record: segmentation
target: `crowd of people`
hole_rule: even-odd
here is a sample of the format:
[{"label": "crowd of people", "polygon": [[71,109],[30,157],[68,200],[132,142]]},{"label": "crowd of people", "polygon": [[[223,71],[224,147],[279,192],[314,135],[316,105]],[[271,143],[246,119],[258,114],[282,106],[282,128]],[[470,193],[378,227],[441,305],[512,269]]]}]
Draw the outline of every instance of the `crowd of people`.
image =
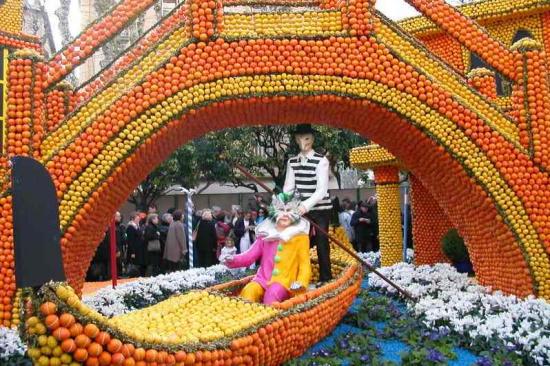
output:
[{"label": "crowd of people", "polygon": [[[117,270],[119,277],[154,276],[160,274],[188,268],[191,260],[194,267],[208,267],[220,262],[220,256],[238,254],[247,251],[255,240],[255,229],[268,215],[268,204],[260,195],[256,195],[253,201],[249,202],[246,210],[234,205],[230,213],[218,207],[194,211],[192,220],[193,258],[189,257],[188,239],[185,218],[181,210],[171,209],[160,216],[155,205],[151,205],[146,212],[134,212],[130,214],[129,221],[124,225],[122,215],[117,212],[114,217],[115,221]],[[359,252],[379,251],[377,202],[375,197],[371,197],[367,200],[356,203],[347,198],[339,201],[336,197],[333,201],[335,223],[343,227],[355,250]],[[88,273],[88,280],[107,280],[111,278],[110,263],[110,230],[108,229],[103,240],[97,250]]]}]

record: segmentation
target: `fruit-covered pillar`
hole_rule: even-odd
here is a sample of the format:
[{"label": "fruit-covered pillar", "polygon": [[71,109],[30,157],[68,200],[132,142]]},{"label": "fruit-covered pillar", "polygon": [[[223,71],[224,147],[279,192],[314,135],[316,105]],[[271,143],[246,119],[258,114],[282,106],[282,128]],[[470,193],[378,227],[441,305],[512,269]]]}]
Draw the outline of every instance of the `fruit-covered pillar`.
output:
[{"label": "fruit-covered pillar", "polygon": [[40,146],[44,133],[44,94],[43,89],[46,67],[42,56],[32,50],[22,50],[13,52],[9,66],[8,116],[6,150],[8,157],[19,155],[31,156],[37,159],[41,157]]},{"label": "fruit-covered pillar", "polygon": [[550,169],[550,101],[548,97],[550,90],[547,77],[548,73],[545,54],[540,43],[532,39],[525,38],[513,44],[512,49],[519,51],[516,57],[516,71],[519,75],[518,82],[514,84],[513,95],[513,106],[520,130],[520,141],[528,150],[534,162],[546,169]]},{"label": "fruit-covered pillar", "polygon": [[69,83],[64,81],[54,85],[52,89],[46,94],[46,128],[48,132],[53,131],[62,120],[69,114],[73,107],[75,98],[73,97],[74,93],[72,85]]},{"label": "fruit-covered pillar", "polygon": [[378,199],[378,211],[379,233],[381,260],[382,266],[390,266],[402,261],[402,238],[401,215],[399,177],[399,172],[397,167],[393,166],[381,166],[374,169],[374,173],[376,185],[376,192]]},{"label": "fruit-covered pillar", "polygon": [[430,264],[441,262],[447,262],[448,260],[441,250],[440,240],[452,226],[448,218],[439,205],[433,197],[418,179],[417,177],[411,174],[409,178],[411,189],[413,225],[413,237],[415,249],[415,262],[417,265]]},{"label": "fruit-covered pillar", "polygon": [[475,68],[468,73],[468,81],[469,85],[476,89],[482,94],[490,99],[497,99],[497,94],[495,72],[490,70],[486,68]]},{"label": "fruit-covered pillar", "polygon": [[191,36],[196,39],[202,41],[206,41],[212,39],[217,34],[221,33],[223,29],[223,5],[221,0],[201,1],[203,0],[193,0],[188,2],[189,16],[192,25],[191,30]]}]

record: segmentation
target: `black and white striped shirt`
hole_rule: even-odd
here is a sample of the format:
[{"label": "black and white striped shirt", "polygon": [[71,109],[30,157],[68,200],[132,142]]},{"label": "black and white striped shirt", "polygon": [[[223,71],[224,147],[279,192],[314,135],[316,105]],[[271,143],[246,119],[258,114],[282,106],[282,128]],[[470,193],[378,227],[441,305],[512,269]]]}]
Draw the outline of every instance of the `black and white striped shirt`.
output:
[{"label": "black and white striped shirt", "polygon": [[301,195],[302,203],[308,211],[319,210],[327,210],[332,208],[331,201],[328,192],[329,170],[329,162],[327,158],[320,154],[312,150],[305,156],[301,154],[291,158],[288,161],[285,182],[283,189],[284,192],[298,191]]}]

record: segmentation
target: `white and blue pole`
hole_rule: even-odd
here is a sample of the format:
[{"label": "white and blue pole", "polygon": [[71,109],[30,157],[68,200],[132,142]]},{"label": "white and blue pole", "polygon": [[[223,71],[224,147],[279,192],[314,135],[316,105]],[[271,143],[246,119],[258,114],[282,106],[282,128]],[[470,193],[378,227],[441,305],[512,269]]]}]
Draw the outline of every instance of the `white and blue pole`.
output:
[{"label": "white and blue pole", "polygon": [[193,268],[193,240],[192,236],[193,230],[192,224],[193,216],[192,208],[193,209],[192,195],[197,192],[193,189],[188,190],[184,188],[181,190],[186,194],[187,198],[187,221],[186,223],[188,235],[188,240],[189,268]]}]

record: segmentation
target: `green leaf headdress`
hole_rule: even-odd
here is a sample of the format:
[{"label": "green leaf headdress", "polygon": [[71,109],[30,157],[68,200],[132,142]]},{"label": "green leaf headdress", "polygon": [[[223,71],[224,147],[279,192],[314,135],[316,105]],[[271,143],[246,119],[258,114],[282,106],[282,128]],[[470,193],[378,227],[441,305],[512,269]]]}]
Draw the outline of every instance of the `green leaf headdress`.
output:
[{"label": "green leaf headdress", "polygon": [[288,213],[290,216],[293,224],[298,222],[300,219],[300,215],[298,212],[298,208],[301,203],[300,197],[298,193],[291,192],[289,193],[282,192],[278,194],[273,195],[271,204],[268,210],[268,214],[270,218],[273,222],[277,222],[278,216],[282,213]]}]

